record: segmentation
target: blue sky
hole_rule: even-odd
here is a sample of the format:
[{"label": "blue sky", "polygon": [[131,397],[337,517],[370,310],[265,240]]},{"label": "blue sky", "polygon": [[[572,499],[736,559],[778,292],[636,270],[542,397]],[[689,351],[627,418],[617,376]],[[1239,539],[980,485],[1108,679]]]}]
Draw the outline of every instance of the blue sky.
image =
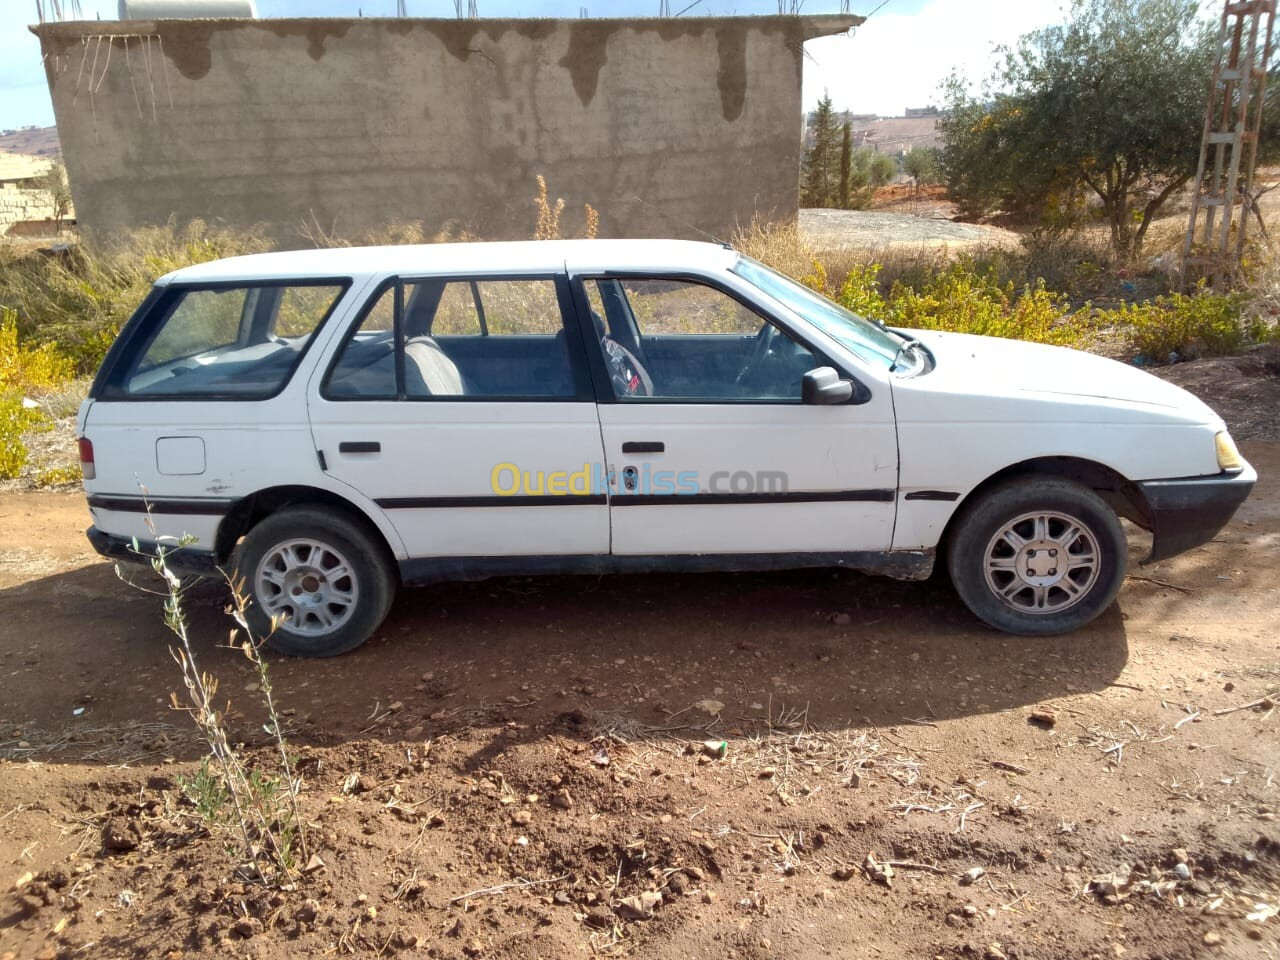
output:
[{"label": "blue sky", "polygon": [[[924,106],[935,99],[939,82],[956,66],[976,79],[990,70],[992,45],[1011,42],[1020,34],[1061,19],[1061,0],[891,0],[850,37],[824,38],[807,43],[804,96],[808,107],[827,89],[837,108],[869,113],[900,114],[906,106]],[[37,42],[26,26],[35,18],[32,0],[0,0],[0,129],[54,123]],[[659,12],[660,0],[477,0],[481,16],[538,17],[576,17],[584,4],[591,16],[653,16]],[[261,16],[394,16],[397,0],[257,0]],[[778,0],[702,0],[689,11],[689,15],[740,15],[777,13]],[[453,0],[407,0],[410,16],[453,17]],[[117,0],[80,0],[85,19],[115,19]],[[804,0],[802,13],[838,13],[840,0]],[[879,5],[879,0],[853,0],[852,12],[867,15]],[[693,0],[670,0],[673,13]]]}]

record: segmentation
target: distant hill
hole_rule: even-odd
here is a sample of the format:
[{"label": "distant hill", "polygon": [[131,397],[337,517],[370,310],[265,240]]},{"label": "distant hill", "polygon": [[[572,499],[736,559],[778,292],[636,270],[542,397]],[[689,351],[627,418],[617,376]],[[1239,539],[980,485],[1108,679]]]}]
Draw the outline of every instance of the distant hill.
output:
[{"label": "distant hill", "polygon": [[60,155],[60,147],[56,127],[50,126],[0,131],[0,152],[15,153],[43,157],[51,157]]},{"label": "distant hill", "polygon": [[854,145],[874,146],[878,151],[893,154],[909,152],[912,148],[937,147],[941,145],[941,138],[937,130],[937,116],[928,117],[888,118],[852,123]]},{"label": "distant hill", "polygon": [[[850,124],[853,145],[871,147],[879,152],[900,156],[916,148],[941,146],[941,137],[937,129],[939,117],[935,115],[904,117],[880,118],[870,115],[855,115],[837,112],[833,115],[838,126],[847,120]],[[812,115],[806,116],[805,145],[812,145]]]}]

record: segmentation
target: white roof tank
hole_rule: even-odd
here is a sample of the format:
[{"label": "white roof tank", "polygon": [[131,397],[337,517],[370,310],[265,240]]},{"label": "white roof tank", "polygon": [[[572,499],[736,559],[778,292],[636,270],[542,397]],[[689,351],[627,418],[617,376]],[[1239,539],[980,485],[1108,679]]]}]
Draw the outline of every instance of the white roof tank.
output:
[{"label": "white roof tank", "polygon": [[118,16],[120,20],[258,18],[255,0],[118,0]]}]

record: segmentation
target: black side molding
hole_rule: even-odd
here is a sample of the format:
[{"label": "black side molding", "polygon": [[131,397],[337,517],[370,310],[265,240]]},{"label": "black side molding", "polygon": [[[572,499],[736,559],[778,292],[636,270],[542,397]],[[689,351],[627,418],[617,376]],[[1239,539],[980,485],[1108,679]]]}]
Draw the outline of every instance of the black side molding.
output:
[{"label": "black side molding", "polygon": [[896,495],[893,489],[871,489],[867,490],[827,491],[794,491],[738,494],[702,492],[694,494],[640,494],[616,493],[609,499],[612,507],[656,505],[676,506],[685,505],[755,504],[805,503],[820,502],[894,502]]},{"label": "black side molding", "polygon": [[902,580],[924,580],[931,575],[935,560],[934,548],[924,550],[758,554],[624,555],[571,555],[484,557],[419,557],[398,561],[402,579],[406,585],[454,581],[483,580],[491,577],[508,576],[631,574],[653,572],[706,572],[710,573],[783,570],[836,567],[883,575]]},{"label": "black side molding", "polygon": [[338,449],[340,453],[377,453],[381,451],[380,443],[375,441],[344,441],[339,443]]},{"label": "black side molding", "polygon": [[408,497],[381,498],[374,500],[383,509],[409,509],[568,506],[609,504],[616,507],[626,506],[807,503],[814,502],[895,502],[895,491],[891,489],[759,493],[635,494],[616,492],[609,497],[604,494]]},{"label": "black side molding", "polygon": [[909,501],[943,501],[948,502],[957,500],[960,496],[958,492],[937,490],[922,490],[920,491],[915,491],[905,494],[903,499]]},{"label": "black side molding", "polygon": [[106,495],[95,494],[88,496],[88,505],[92,508],[121,512],[150,513],[169,515],[198,515],[221,516],[226,514],[233,504],[233,500],[222,498],[203,498],[181,499],[148,498],[140,496]]},{"label": "black side molding", "polygon": [[467,508],[559,506],[602,505],[609,503],[605,494],[569,495],[544,495],[407,497],[375,499],[375,503],[385,509],[425,509],[458,507]]}]

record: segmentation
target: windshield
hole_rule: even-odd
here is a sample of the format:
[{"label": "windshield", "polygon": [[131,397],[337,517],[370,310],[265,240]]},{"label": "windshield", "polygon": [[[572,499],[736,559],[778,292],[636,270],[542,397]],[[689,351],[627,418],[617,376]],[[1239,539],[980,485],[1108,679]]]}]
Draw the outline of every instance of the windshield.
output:
[{"label": "windshield", "polygon": [[733,272],[808,321],[865,361],[879,364],[892,370],[904,338],[852,312],[755,260],[741,255],[733,268]]}]

